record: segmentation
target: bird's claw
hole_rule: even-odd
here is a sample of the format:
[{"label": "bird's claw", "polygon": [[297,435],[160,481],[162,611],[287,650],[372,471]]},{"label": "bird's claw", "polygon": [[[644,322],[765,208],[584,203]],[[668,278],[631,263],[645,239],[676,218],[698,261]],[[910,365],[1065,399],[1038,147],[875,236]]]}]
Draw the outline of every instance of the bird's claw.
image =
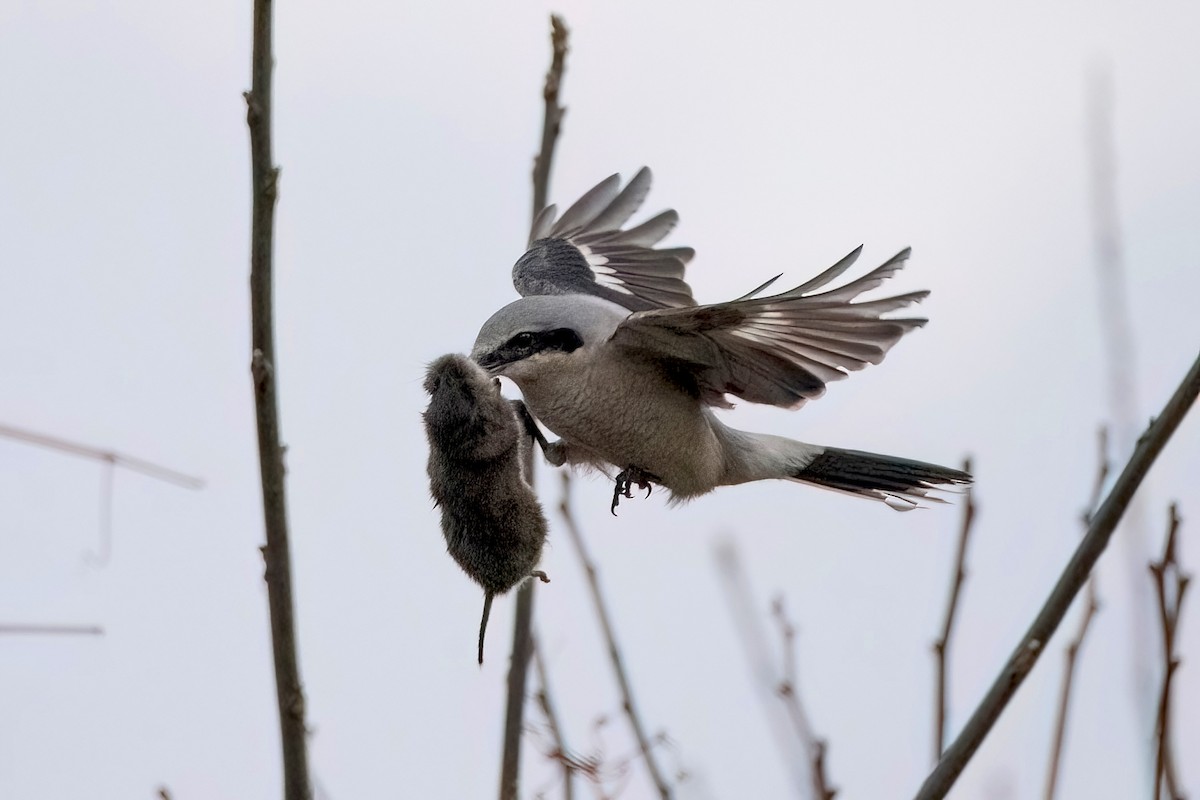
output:
[{"label": "bird's claw", "polygon": [[619,473],[616,477],[612,504],[610,510],[615,517],[621,497],[632,498],[632,488],[635,484],[640,489],[645,489],[647,498],[652,494],[652,481],[657,479],[652,475],[636,467],[629,467]]}]

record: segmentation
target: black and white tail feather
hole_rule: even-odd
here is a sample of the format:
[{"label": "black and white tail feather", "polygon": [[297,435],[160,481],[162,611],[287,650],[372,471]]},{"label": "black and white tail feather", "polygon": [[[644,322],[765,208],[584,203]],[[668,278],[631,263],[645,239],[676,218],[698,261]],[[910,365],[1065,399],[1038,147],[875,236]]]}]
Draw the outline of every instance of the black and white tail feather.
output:
[{"label": "black and white tail feather", "polygon": [[973,477],[966,472],[920,461],[860,451],[826,447],[805,466],[788,479],[848,494],[878,500],[898,511],[906,511],[921,507],[922,502],[945,503],[944,499],[930,492],[953,492],[957,487],[969,485]]}]

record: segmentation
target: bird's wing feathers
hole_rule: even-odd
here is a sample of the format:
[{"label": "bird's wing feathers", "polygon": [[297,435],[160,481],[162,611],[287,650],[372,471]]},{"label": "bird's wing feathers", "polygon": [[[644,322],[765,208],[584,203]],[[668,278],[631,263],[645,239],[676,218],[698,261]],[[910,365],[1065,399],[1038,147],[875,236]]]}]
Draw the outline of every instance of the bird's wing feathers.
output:
[{"label": "bird's wing feathers", "polygon": [[685,266],[695,254],[691,248],[653,249],[679,221],[677,213],[669,209],[628,230],[620,229],[640,207],[649,190],[652,177],[649,169],[644,167],[621,189],[619,176],[614,174],[590,190],[556,219],[556,207],[550,206],[537,215],[531,230],[529,248],[513,268],[513,284],[522,296],[553,294],[588,294],[602,297],[634,311],[695,306],[691,291],[684,279]]},{"label": "bird's wing feathers", "polygon": [[826,385],[870,364],[878,364],[903,334],[927,322],[919,318],[890,319],[881,315],[922,300],[929,292],[915,292],[878,300],[851,302],[859,295],[878,286],[902,268],[910,253],[906,248],[878,268],[840,287],[817,292],[855,263],[861,247],[821,274],[788,292],[762,298],[755,296],[763,287],[738,300],[714,305],[644,311],[631,315],[616,330],[609,343],[632,356],[656,360],[682,386],[712,405],[728,407],[727,393],[757,403],[796,408],[824,393]]}]

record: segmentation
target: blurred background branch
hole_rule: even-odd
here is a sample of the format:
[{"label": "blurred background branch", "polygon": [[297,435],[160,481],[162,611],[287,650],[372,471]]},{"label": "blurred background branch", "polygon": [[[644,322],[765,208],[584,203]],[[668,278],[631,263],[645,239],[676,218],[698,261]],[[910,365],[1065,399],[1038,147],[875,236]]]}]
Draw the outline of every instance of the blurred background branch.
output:
[{"label": "blurred background branch", "polygon": [[25,443],[33,446],[99,461],[102,465],[102,480],[100,494],[99,529],[99,545],[96,552],[87,554],[87,561],[99,565],[106,564],[111,557],[112,547],[112,520],[115,467],[121,467],[186,489],[199,489],[204,487],[204,480],[143,459],[108,449],[101,449],[70,440],[0,423],[0,437]]},{"label": "blurred background branch", "polygon": [[92,459],[143,474],[155,479],[190,489],[200,489],[205,485],[204,480],[149,461],[113,450],[97,448],[70,440],[0,423],[0,437],[23,442],[31,445]]},{"label": "blurred background branch", "polygon": [[795,730],[796,735],[809,758],[813,800],[833,800],[837,791],[830,786],[825,771],[826,741],[815,735],[800,697],[795,650],[796,629],[786,614],[782,594],[773,601],[771,612],[777,624],[781,640],[783,665],[777,691],[784,704]]},{"label": "blurred background branch", "polygon": [[817,779],[813,775],[809,753],[795,735],[785,708],[777,701],[778,678],[771,660],[764,627],[757,610],[749,578],[746,573],[737,547],[732,539],[724,539],[717,544],[714,553],[717,569],[733,621],[733,626],[740,640],[749,665],[755,689],[772,734],[772,740],[791,781],[794,793],[799,798],[809,798]]},{"label": "blurred background branch", "polygon": [[569,754],[562,726],[549,687],[546,666],[539,642],[535,637],[532,644],[534,661],[539,683],[536,696],[553,738],[555,751],[552,755],[562,766],[563,774],[563,800],[573,800],[575,764]]},{"label": "blurred background branch", "polygon": [[[1131,303],[1118,198],[1116,111],[1113,69],[1106,59],[1093,64],[1087,78],[1087,147],[1089,159],[1091,217],[1099,319],[1114,454],[1124,459],[1134,448],[1142,416],[1138,394],[1137,332],[1132,322]],[[1150,657],[1154,647],[1145,621],[1153,612],[1151,595],[1145,582],[1143,568],[1151,548],[1147,508],[1144,501],[1135,497],[1126,513],[1120,544],[1122,555],[1118,563],[1128,587],[1130,647],[1125,648],[1133,680],[1130,696],[1136,715],[1148,726],[1152,715],[1153,673]],[[1141,728],[1130,742],[1141,741],[1147,730]]]},{"label": "blurred background branch", "polygon": [[48,624],[41,625],[37,624],[0,623],[0,635],[7,634],[64,635],[103,635],[103,630],[100,626],[88,625]]},{"label": "blurred background branch", "polygon": [[622,698],[623,709],[628,719],[642,757],[658,795],[664,800],[668,800],[672,793],[654,754],[652,744],[646,732],[633,697],[631,683],[618,645],[608,609],[600,586],[595,563],[590,557],[581,533],[573,517],[570,504],[570,475],[564,471],[562,475],[562,495],[560,510],[568,533],[575,547],[585,571],[594,608],[600,623],[606,646]]}]

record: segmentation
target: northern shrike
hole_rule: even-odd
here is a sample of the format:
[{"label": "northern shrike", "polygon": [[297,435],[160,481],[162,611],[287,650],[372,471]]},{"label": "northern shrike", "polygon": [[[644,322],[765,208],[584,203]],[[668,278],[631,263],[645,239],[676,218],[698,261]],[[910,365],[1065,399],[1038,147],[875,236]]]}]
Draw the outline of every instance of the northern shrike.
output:
[{"label": "northern shrike", "polygon": [[683,275],[694,251],[689,248],[654,249],[679,219],[668,210],[633,228],[621,229],[646,197],[652,177],[645,167],[622,189],[615,174],[589,191],[556,220],[552,205],[534,219],[528,250],[513,267],[513,282],[522,298],[500,309],[481,328],[470,356],[488,371],[514,380],[532,413],[561,439],[543,446],[549,461],[619,469],[614,503],[634,485],[666,487],[674,499],[690,499],[720,486],[766,479],[788,479],[878,500],[899,511],[917,507],[930,490],[970,483],[970,474],[914,460],[805,443],[778,436],[741,431],[722,424],[712,409],[732,407],[726,396],[792,409],[824,394],[827,383],[881,361],[898,339],[927,320],[883,316],[925,298],[926,290],[853,303],[901,269],[910,255],[907,248],[864,276],[836,288],[826,288],[858,259],[861,247],[804,284],[781,294],[759,297],[774,278],[738,300],[697,306]]}]

